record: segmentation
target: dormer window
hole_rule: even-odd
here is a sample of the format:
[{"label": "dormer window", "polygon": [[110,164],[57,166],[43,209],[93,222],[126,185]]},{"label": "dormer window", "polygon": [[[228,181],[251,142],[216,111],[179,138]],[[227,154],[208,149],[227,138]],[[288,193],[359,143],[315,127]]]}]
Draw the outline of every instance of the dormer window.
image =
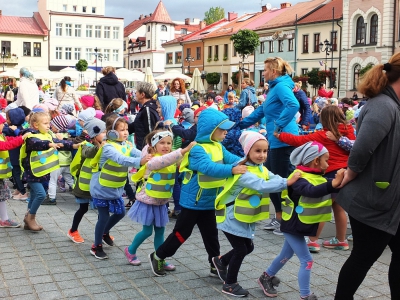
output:
[{"label": "dormer window", "polygon": [[187,29],[186,28],[182,28],[181,30],[181,34],[187,34]]},{"label": "dormer window", "polygon": [[167,26],[166,25],[162,25],[161,27],[161,31],[162,31],[166,32],[167,30]]}]

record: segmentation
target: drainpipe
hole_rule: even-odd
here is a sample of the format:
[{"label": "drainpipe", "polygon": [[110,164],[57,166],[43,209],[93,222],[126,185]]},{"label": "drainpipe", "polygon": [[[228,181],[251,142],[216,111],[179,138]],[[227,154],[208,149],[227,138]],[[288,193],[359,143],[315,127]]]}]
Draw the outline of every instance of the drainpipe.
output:
[{"label": "drainpipe", "polygon": [[297,22],[298,20],[297,15],[296,13],[295,24],[295,32],[294,49],[295,53],[294,62],[294,72],[297,77],[297,32],[298,34]]},{"label": "drainpipe", "polygon": [[[396,16],[397,12],[396,14],[397,6],[397,0],[392,1],[394,2],[394,6],[393,21],[393,28],[397,28],[396,23]],[[392,49],[392,55],[394,55],[395,51],[395,29],[393,34]]]},{"label": "drainpipe", "polygon": [[339,23],[340,20],[337,20],[336,25],[340,27],[340,39],[339,56],[339,62],[338,73],[338,77],[337,81],[338,81],[337,89],[338,93],[338,98],[340,94],[340,80],[341,68],[342,50],[342,27]]}]

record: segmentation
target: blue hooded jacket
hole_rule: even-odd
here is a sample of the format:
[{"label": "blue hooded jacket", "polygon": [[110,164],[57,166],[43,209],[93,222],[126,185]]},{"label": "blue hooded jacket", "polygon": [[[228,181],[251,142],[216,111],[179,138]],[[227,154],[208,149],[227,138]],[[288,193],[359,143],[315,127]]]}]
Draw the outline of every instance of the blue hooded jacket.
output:
[{"label": "blue hooded jacket", "polygon": [[[257,103],[258,101],[255,92],[255,88],[251,86],[247,86],[247,87],[243,89],[240,95],[239,102],[237,106],[237,108],[242,109],[249,104],[249,99],[251,102],[251,104]],[[250,96],[250,100],[249,98]]]},{"label": "blue hooded jacket", "polygon": [[273,135],[274,131],[292,133],[290,134],[298,135],[298,126],[295,119],[295,115],[299,110],[300,105],[293,92],[294,83],[289,75],[284,75],[278,77],[272,81],[269,81],[269,92],[266,101],[260,106],[249,116],[242,120],[239,124],[240,128],[244,129],[254,124],[265,117],[267,130],[267,135],[271,150],[272,149],[290,146],[280,141]]},{"label": "blue hooded jacket", "polygon": [[163,96],[158,98],[158,102],[159,101],[161,106],[161,110],[164,121],[168,121],[166,120],[172,121],[173,126],[178,124],[175,118],[174,117],[177,107],[177,100],[172,96]]},{"label": "blue hooded jacket", "polygon": [[[22,130],[23,130],[22,125],[25,121],[25,116],[24,111],[20,108],[16,108],[8,111],[8,117],[11,123],[11,125],[17,126],[17,129],[15,131],[10,128],[6,125],[3,130],[3,134],[6,136],[10,136],[14,137],[19,136]],[[9,152],[10,160],[12,166],[19,166],[19,155],[21,146],[16,148],[8,151]]]},{"label": "blue hooded jacket", "polygon": [[[239,162],[241,158],[232,154],[222,146],[224,164],[220,164],[213,162],[201,146],[195,145],[191,150],[189,154],[189,169],[194,171],[192,178],[187,184],[183,184],[180,199],[180,205],[185,208],[196,210],[214,210],[215,200],[218,193],[218,189],[200,189],[198,183],[197,172],[200,172],[209,176],[220,178],[227,178],[232,176],[232,167]],[[229,118],[223,113],[213,109],[206,109],[199,116],[197,127],[198,129],[195,141],[200,144],[212,143],[211,137],[216,128],[224,121]]]}]

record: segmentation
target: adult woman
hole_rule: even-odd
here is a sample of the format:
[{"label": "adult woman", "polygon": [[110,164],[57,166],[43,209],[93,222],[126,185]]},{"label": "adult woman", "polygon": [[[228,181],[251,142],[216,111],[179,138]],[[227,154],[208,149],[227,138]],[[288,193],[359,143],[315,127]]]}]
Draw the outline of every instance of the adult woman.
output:
[{"label": "adult woman", "polygon": [[17,99],[18,89],[15,78],[10,78],[8,87],[6,87],[4,93],[4,97],[7,101],[8,105],[9,104],[13,102]]},{"label": "adult woman", "polygon": [[20,82],[17,96],[17,100],[14,102],[19,106],[24,106],[32,110],[34,105],[39,103],[39,92],[33,74],[29,72],[27,68],[24,67],[20,69]]},{"label": "adult woman", "polygon": [[357,138],[350,153],[347,170],[342,183],[343,187],[339,193],[336,201],[348,212],[353,234],[354,244],[351,254],[340,271],[335,299],[351,299],[364,279],[368,271],[388,245],[392,252],[391,263],[389,269],[389,283],[391,294],[391,299],[400,299],[400,286],[398,281],[400,277],[400,233],[399,229],[400,217],[400,192],[398,183],[400,179],[400,151],[400,53],[396,53],[390,58],[389,63],[376,65],[366,74],[358,87],[358,91],[370,98],[361,111],[358,119],[357,130]]},{"label": "adult woman", "polygon": [[228,88],[224,95],[224,104],[229,104],[228,94],[231,93],[233,93],[235,98],[236,94],[236,92],[233,88],[232,84],[230,84],[229,83]]},{"label": "adult woman", "polygon": [[78,97],[75,92],[74,88],[71,85],[71,78],[67,76],[65,76],[57,87],[55,91],[55,97],[59,103],[59,107],[57,108],[61,108],[63,104],[71,104],[74,108],[74,115],[76,115],[75,106],[74,104],[76,104],[80,111],[81,109],[82,111],[82,107]]},{"label": "adult woman", "polygon": [[241,83],[242,91],[240,95],[239,102],[240,103],[236,106],[240,109],[244,109],[243,108],[248,105],[252,105],[259,102],[258,101],[255,93],[254,82],[254,81],[249,78],[244,78],[242,82]]},{"label": "adult woman", "polygon": [[157,90],[154,92],[157,94],[157,98],[162,96],[166,96],[170,94],[170,92],[168,88],[164,86],[164,83],[160,82],[162,83],[159,83]]},{"label": "adult woman", "polygon": [[184,81],[180,78],[176,78],[172,81],[172,85],[170,91],[170,95],[174,97],[176,100],[181,99],[185,100],[184,101],[184,103],[187,103],[191,105],[191,100],[187,90],[186,90]]},{"label": "adult woman", "polygon": [[117,77],[115,74],[115,68],[111,66],[107,66],[102,69],[102,74],[105,76],[101,78],[97,84],[95,93],[99,98],[102,104],[103,108],[107,107],[111,100],[115,98],[120,98],[126,100],[125,88],[123,84],[119,82]]},{"label": "adult woman", "polygon": [[325,84],[321,83],[318,91],[318,94],[320,97],[331,98],[333,97],[334,91],[332,89],[329,91],[326,89]]},{"label": "adult woman", "polygon": [[[273,135],[274,131],[279,132],[286,132],[298,135],[298,127],[294,118],[295,114],[299,111],[299,103],[293,94],[294,82],[288,74],[293,72],[291,66],[285,61],[278,57],[274,58],[267,58],[264,62],[264,78],[269,82],[269,91],[267,100],[263,105],[258,107],[251,115],[242,120],[239,124],[240,128],[244,129],[256,123],[264,117],[266,121],[268,140],[270,144],[270,148],[267,159],[267,168],[273,173],[279,175],[286,179],[294,168],[290,162],[290,155],[294,148],[280,141]],[[271,194],[270,197],[275,207],[276,215],[274,219],[263,228],[269,230],[274,230],[274,234],[283,235],[280,229],[280,223],[282,212],[280,194]]]}]

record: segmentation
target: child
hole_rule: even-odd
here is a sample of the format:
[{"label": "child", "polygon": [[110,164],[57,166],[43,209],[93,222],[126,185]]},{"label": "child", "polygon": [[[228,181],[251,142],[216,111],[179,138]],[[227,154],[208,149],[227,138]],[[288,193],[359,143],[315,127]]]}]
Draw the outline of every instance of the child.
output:
[{"label": "child", "polygon": [[123,116],[126,120],[125,116],[125,113],[127,108],[127,104],[126,103],[123,99],[119,98],[114,98],[108,105],[105,110],[105,115],[114,113],[120,116]]},{"label": "child", "polygon": [[23,178],[28,184],[30,188],[30,196],[27,213],[24,219],[25,224],[24,228],[33,231],[39,231],[44,228],[36,223],[36,214],[39,207],[45,198],[46,194],[43,184],[49,182],[51,172],[59,168],[58,149],[68,150],[77,149],[79,145],[74,145],[69,141],[54,139],[48,132],[50,128],[50,117],[48,113],[42,112],[34,112],[30,118],[30,130],[33,134],[26,138],[20,152],[20,160],[22,168],[24,169]]},{"label": "child", "polygon": [[78,151],[73,160],[70,167],[71,173],[74,177],[76,183],[72,192],[76,196],[76,201],[79,205],[79,209],[75,213],[71,227],[67,234],[72,241],[76,243],[83,243],[84,239],[80,235],[78,231],[78,227],[84,215],[88,210],[89,203],[92,199],[90,192],[90,180],[92,176],[92,170],[90,166],[90,162],[95,156],[100,148],[104,145],[104,141],[106,133],[106,125],[103,121],[94,118],[85,124],[84,128],[88,133],[92,143],[84,143],[79,147]]},{"label": "child", "polygon": [[[20,223],[14,221],[9,218],[7,211],[6,200],[10,200],[12,196],[7,184],[6,185],[5,179],[11,177],[12,169],[8,151],[13,149],[18,148],[22,145],[24,139],[32,133],[27,133],[22,136],[10,137],[12,136],[6,137],[2,134],[0,134],[0,199],[0,227],[11,227],[15,228],[20,227]],[[7,121],[0,114],[0,133],[3,132],[4,125]]]},{"label": "child", "polygon": [[266,160],[269,145],[265,137],[258,133],[251,131],[244,131],[239,140],[244,150],[245,160],[239,164],[247,165],[247,172],[242,175],[236,175],[228,179],[223,191],[216,198],[215,204],[217,219],[217,228],[223,231],[233,249],[224,255],[212,259],[219,276],[224,283],[222,288],[222,292],[229,295],[241,297],[247,296],[249,292],[241,287],[237,282],[237,278],[240,267],[245,256],[253,251],[254,247],[253,243],[255,227],[255,222],[269,218],[269,193],[276,193],[284,190],[295,182],[300,176],[299,172],[289,180],[283,178],[268,171],[263,165]]},{"label": "child", "polygon": [[277,297],[277,292],[274,286],[278,286],[280,282],[279,278],[275,277],[277,273],[295,253],[300,261],[300,267],[298,275],[298,279],[301,299],[316,300],[317,298],[310,290],[310,279],[313,260],[311,255],[307,247],[307,243],[304,237],[308,235],[313,236],[318,231],[318,222],[325,222],[331,220],[331,207],[332,203],[331,194],[341,183],[344,176],[344,169],[339,170],[334,179],[327,179],[322,176],[328,167],[329,152],[323,145],[317,142],[309,142],[297,148],[291,153],[290,158],[292,164],[297,166],[297,170],[289,176],[288,180],[293,177],[296,172],[300,172],[301,176],[288,190],[282,193],[283,200],[282,205],[283,211],[282,216],[281,231],[283,232],[285,239],[281,252],[272,263],[260,277],[258,283],[267,297]]},{"label": "child", "polygon": [[[163,130],[156,130],[149,134],[147,138],[148,144],[141,152],[147,151],[155,156],[132,177],[133,182],[138,182],[142,184],[137,190],[135,203],[128,212],[128,216],[133,220],[143,225],[142,231],[137,234],[133,240],[130,246],[125,248],[125,254],[130,264],[135,265],[140,265],[141,263],[136,254],[138,248],[143,242],[147,238],[151,236],[153,228],[155,233],[154,242],[155,251],[163,243],[165,227],[168,220],[168,216],[166,204],[172,195],[172,188],[175,182],[176,164],[194,145],[194,141],[187,147],[183,149],[180,148],[171,152],[172,148],[173,135],[171,132]],[[175,266],[171,264],[165,263],[165,270],[174,270]],[[167,187],[170,187],[167,191]]]},{"label": "child", "polygon": [[186,154],[181,165],[180,171],[185,171],[180,200],[181,212],[172,232],[162,245],[159,246],[157,250],[149,255],[152,272],[157,276],[165,276],[164,262],[165,258],[173,256],[179,248],[190,236],[195,225],[197,225],[201,233],[206,250],[208,254],[208,260],[210,264],[210,276],[218,276],[217,272],[212,264],[212,257],[219,256],[219,249],[218,232],[216,226],[214,204],[216,196],[225,183],[225,179],[235,174],[243,174],[247,170],[246,166],[233,166],[241,158],[231,154],[219,143],[225,138],[227,131],[235,124],[228,120],[227,116],[215,109],[206,109],[200,115],[198,122],[198,131],[195,140],[198,144],[193,147],[190,153]]},{"label": "child", "polygon": [[[95,239],[90,252],[96,259],[107,259],[108,257],[102,247],[102,240],[109,245],[113,246],[113,241],[108,232],[124,217],[125,213],[124,202],[122,196],[127,177],[129,165],[139,169],[141,164],[140,155],[140,151],[134,148],[130,148],[126,141],[128,137],[128,126],[127,122],[124,118],[117,115],[112,115],[106,120],[107,139],[107,143],[103,146],[90,163],[93,173],[90,182],[90,191],[94,204],[98,210],[98,218],[95,229]],[[146,156],[142,161],[142,164],[149,160],[150,156]],[[110,217],[109,212],[114,214]]]},{"label": "child", "polygon": [[218,108],[220,111],[224,109],[224,99],[220,96],[219,95],[215,97],[215,101],[217,101],[217,104],[216,104]]},{"label": "child", "polygon": [[101,117],[105,114],[102,112],[102,108],[101,103],[98,97],[93,95],[85,95],[80,98],[80,101],[82,105],[82,109],[85,110],[89,108],[93,108],[95,110],[95,114],[96,118],[101,119]]},{"label": "child", "polygon": [[223,109],[232,108],[234,107],[234,103],[235,95],[233,92],[229,92],[227,96],[228,102],[228,103],[223,106]]}]

